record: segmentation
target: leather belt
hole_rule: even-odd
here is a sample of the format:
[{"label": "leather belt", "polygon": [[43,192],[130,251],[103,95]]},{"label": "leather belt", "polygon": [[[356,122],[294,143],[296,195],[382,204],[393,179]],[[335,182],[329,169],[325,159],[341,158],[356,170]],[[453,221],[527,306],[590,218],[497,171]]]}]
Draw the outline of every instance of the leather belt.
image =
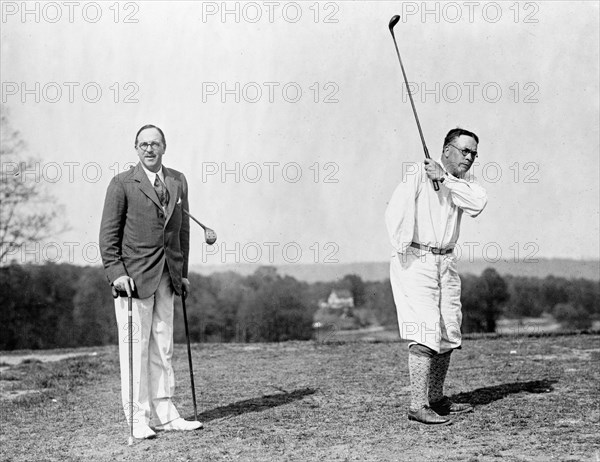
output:
[{"label": "leather belt", "polygon": [[418,243],[414,242],[410,243],[410,247],[416,248],[422,250],[428,251],[436,255],[444,255],[449,254],[453,252],[454,248],[444,249],[443,249],[432,247]]}]

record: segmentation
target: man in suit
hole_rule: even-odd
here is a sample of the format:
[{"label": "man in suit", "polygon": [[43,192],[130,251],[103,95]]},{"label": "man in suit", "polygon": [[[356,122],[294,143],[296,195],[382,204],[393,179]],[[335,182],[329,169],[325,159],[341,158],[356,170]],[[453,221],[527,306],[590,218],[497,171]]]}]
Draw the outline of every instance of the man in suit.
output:
[{"label": "man in suit", "polygon": [[[442,154],[438,161],[427,158],[423,164],[409,164],[386,209],[386,224],[394,251],[392,255],[390,279],[397,311],[400,337],[409,341],[409,370],[412,397],[407,419],[430,425],[446,425],[453,422],[449,416],[472,411],[471,405],[452,402],[442,391],[453,350],[461,348],[461,283],[458,275],[454,250],[459,236],[462,214],[477,217],[487,205],[487,194],[484,188],[466,176],[476,158],[479,139],[475,133],[459,128],[449,130],[444,140]],[[438,181],[439,190],[435,191],[432,180]]]},{"label": "man in suit", "polygon": [[[165,137],[161,129],[152,125],[146,125],[137,132],[134,145],[140,161],[135,167],[114,177],[108,187],[104,207],[100,232],[100,248],[104,266],[109,283],[119,292],[133,297],[133,378],[134,436],[141,439],[155,437],[155,430],[194,430],[203,426],[200,422],[183,420],[171,400],[175,384],[171,362],[173,349],[173,314],[174,296],[188,290],[189,217],[182,212],[188,209],[188,189],[185,177],[182,173],[162,166],[162,160],[166,147]],[[119,348],[123,405],[128,419],[129,397],[128,342],[127,331],[128,319],[127,298],[118,296],[115,300],[115,310],[119,333]]]}]

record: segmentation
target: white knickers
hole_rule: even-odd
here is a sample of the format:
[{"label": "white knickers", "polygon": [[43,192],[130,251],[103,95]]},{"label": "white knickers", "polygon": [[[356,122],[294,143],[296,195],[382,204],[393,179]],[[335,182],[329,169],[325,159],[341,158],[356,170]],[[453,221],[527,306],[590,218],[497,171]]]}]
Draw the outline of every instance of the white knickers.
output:
[{"label": "white knickers", "polygon": [[461,283],[456,267],[456,258],[453,253],[445,255],[435,255],[429,252],[409,247],[405,254],[396,253],[392,258],[390,268],[390,279],[397,312],[399,328],[401,338],[416,343],[422,344],[439,353],[443,353],[459,347],[461,343],[461,328],[462,317],[460,297],[461,291]]}]

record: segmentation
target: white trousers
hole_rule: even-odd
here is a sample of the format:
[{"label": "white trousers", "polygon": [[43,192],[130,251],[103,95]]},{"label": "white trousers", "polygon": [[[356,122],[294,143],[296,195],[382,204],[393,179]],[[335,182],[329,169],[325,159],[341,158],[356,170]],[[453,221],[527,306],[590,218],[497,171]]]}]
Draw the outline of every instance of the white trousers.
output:
[{"label": "white trousers", "polygon": [[[133,384],[133,425],[157,425],[167,423],[179,417],[179,413],[171,401],[175,386],[173,371],[171,364],[173,349],[173,315],[174,293],[171,287],[169,274],[164,272],[158,288],[154,295],[144,299],[132,298]],[[115,310],[119,333],[119,351],[121,378],[122,401],[128,423],[129,423],[129,387],[128,304],[126,297],[115,298]]]},{"label": "white trousers", "polygon": [[390,280],[397,312],[400,338],[424,345],[439,353],[444,353],[460,346],[462,317],[460,297],[461,291],[461,283],[456,267],[456,258],[453,254],[439,255],[409,247],[405,254],[396,254],[392,257],[390,269]]}]

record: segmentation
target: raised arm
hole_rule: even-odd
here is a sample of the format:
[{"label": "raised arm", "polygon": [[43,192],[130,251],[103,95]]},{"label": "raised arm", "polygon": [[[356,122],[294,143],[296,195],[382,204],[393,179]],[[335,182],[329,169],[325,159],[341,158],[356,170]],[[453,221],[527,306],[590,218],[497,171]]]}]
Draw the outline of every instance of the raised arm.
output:
[{"label": "raised arm", "polygon": [[472,217],[478,216],[483,210],[487,203],[487,194],[485,189],[475,182],[469,182],[463,179],[457,178],[450,174],[446,174],[443,184],[450,190],[452,202],[458,207],[462,209],[466,214]]}]

